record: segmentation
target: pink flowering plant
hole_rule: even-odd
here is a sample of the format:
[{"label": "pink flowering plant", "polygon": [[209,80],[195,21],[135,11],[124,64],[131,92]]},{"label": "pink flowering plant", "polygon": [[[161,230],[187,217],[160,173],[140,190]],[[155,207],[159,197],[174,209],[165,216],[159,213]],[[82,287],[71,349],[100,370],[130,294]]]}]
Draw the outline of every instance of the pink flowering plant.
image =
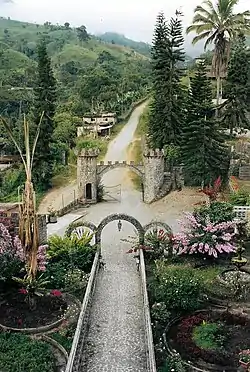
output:
[{"label": "pink flowering plant", "polygon": [[225,254],[236,252],[235,235],[234,229],[236,224],[233,221],[217,223],[213,223],[208,220],[199,220],[199,218],[190,213],[186,213],[186,222],[180,221],[182,227],[182,231],[174,236],[173,241],[174,241],[173,248],[175,253],[179,255],[187,254],[192,255],[197,254],[206,257],[212,257],[216,258]]}]

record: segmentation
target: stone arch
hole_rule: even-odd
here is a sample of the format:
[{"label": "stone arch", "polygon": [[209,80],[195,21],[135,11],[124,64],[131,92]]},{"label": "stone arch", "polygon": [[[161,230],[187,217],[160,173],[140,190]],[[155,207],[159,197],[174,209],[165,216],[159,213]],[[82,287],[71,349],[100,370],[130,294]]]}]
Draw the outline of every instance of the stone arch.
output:
[{"label": "stone arch", "polygon": [[143,228],[146,235],[147,231],[151,229],[152,228],[157,228],[159,227],[166,230],[169,234],[172,234],[172,228],[167,224],[163,222],[153,221],[143,226]]},{"label": "stone arch", "polygon": [[114,169],[121,168],[126,168],[132,171],[137,174],[137,175],[143,179],[144,179],[144,174],[143,165],[136,165],[131,162],[130,164],[124,161],[125,162],[118,162],[112,163],[105,165],[103,164],[97,165],[97,175],[99,179],[100,180],[103,176],[106,173]]},{"label": "stone arch", "polygon": [[[96,225],[90,222],[86,221],[79,221],[77,222],[72,222],[68,227],[66,231],[66,234],[69,238],[75,229],[76,230],[78,228],[87,228],[93,232],[93,234],[96,234],[97,229]],[[96,241],[96,238],[95,239]]]},{"label": "stone arch", "polygon": [[140,222],[135,218],[126,214],[112,214],[103,219],[100,223],[97,228],[96,235],[96,244],[102,245],[101,244],[101,235],[104,228],[106,226],[111,222],[113,221],[117,221],[121,220],[122,221],[126,221],[130,223],[135,227],[137,231],[139,236],[139,240],[140,244],[144,244],[144,230]]}]

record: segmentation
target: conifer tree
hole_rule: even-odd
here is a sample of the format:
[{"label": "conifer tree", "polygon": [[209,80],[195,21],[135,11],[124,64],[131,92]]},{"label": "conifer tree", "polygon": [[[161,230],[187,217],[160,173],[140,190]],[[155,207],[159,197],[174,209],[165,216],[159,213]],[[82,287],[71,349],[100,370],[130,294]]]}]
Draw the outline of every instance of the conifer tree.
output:
[{"label": "conifer tree", "polygon": [[249,108],[247,102],[248,102],[250,71],[250,53],[246,45],[246,40],[243,35],[238,38],[230,60],[228,72],[225,87],[225,94],[226,102],[222,106],[222,119],[223,125],[230,129],[230,133],[232,134],[234,129],[246,128],[250,130],[250,122],[248,116],[248,112]]},{"label": "conifer tree", "polygon": [[176,16],[170,20],[168,25],[162,12],[157,18],[153,42],[152,53],[153,90],[153,100],[149,120],[149,135],[152,147],[162,148],[166,145],[178,145],[180,141],[183,116],[182,90],[180,83],[181,74],[180,63],[184,61],[182,27],[182,23],[180,17],[180,13],[176,12]]},{"label": "conifer tree", "polygon": [[182,147],[182,158],[185,168],[186,180],[189,185],[200,185],[202,186],[211,184],[220,175],[224,181],[227,177],[229,164],[229,153],[214,116],[215,112],[212,103],[212,96],[211,85],[207,78],[205,64],[200,62],[194,77],[191,81],[191,86],[189,94],[187,109],[187,115],[186,122],[183,128]]},{"label": "conifer tree", "polygon": [[53,141],[52,137],[54,129],[54,122],[53,120],[55,112],[56,94],[56,84],[51,65],[51,61],[48,55],[45,41],[41,41],[38,47],[38,70],[37,81],[35,89],[35,97],[34,112],[35,124],[38,125],[42,113],[44,112],[44,117],[40,129],[40,134],[37,145],[36,155],[34,163],[33,181],[40,190],[46,190],[51,186],[51,182],[53,171],[54,160]]}]

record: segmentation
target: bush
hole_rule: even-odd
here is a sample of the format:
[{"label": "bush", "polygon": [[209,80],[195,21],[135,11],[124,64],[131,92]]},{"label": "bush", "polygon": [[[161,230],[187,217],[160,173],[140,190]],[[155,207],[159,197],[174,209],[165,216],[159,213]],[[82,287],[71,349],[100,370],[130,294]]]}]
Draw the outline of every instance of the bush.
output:
[{"label": "bush", "polygon": [[247,191],[243,190],[240,190],[236,192],[231,194],[229,199],[230,203],[236,206],[248,206],[250,203],[250,199],[249,194]]},{"label": "bush", "polygon": [[193,339],[196,345],[200,348],[206,350],[215,350],[220,348],[224,345],[226,338],[224,334],[223,335],[224,329],[224,325],[221,323],[212,323],[205,321],[203,321],[200,325],[196,326],[193,331]]},{"label": "bush", "polygon": [[75,235],[68,237],[53,236],[48,240],[49,247],[47,252],[49,257],[49,263],[51,264],[60,263],[63,268],[68,269],[73,268],[77,268],[85,272],[89,272],[91,270],[92,264],[96,250],[96,247],[94,247],[89,244],[93,235],[85,234],[79,238]]},{"label": "bush", "polygon": [[198,276],[194,275],[194,271],[192,268],[174,267],[169,266],[163,263],[156,264],[156,268],[154,273],[156,280],[153,284],[153,288],[152,288],[156,303],[157,302],[164,302],[168,310],[174,310],[178,312],[183,311],[192,311],[196,310],[200,308],[201,302],[201,298],[203,283]]},{"label": "bush", "polygon": [[186,372],[187,370],[187,369],[178,353],[175,354],[170,356],[166,359],[165,364],[162,368],[160,368],[159,372]]},{"label": "bush", "polygon": [[56,367],[54,358],[53,353],[50,346],[44,342],[36,340],[33,340],[29,337],[25,335],[9,333],[4,332],[0,334],[0,370],[6,372],[49,372],[56,371]]},{"label": "bush", "polygon": [[211,223],[219,223],[231,221],[234,219],[233,205],[229,203],[223,202],[219,202],[215,201],[209,206],[204,206],[200,208],[195,210],[194,215],[196,218],[204,222],[205,222],[208,217]]},{"label": "bush", "polygon": [[78,269],[75,269],[68,271],[64,279],[64,289],[68,292],[73,294],[77,296],[80,296],[85,293],[85,289],[86,289],[88,283],[89,275]]}]

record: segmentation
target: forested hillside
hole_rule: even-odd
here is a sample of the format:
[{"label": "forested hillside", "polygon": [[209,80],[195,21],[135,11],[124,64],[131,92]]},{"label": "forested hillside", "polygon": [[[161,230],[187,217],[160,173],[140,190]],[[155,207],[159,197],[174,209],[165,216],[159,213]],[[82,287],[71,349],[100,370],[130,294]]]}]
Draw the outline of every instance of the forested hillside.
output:
[{"label": "forested hillside", "polygon": [[48,53],[52,60],[52,65],[57,82],[58,100],[58,111],[69,111],[76,116],[81,116],[87,111],[110,110],[115,111],[119,114],[128,109],[131,103],[145,95],[149,84],[149,59],[143,55],[127,47],[98,40],[98,38],[88,35],[86,28],[82,26],[78,28],[71,28],[69,24],[61,25],[53,25],[47,22],[43,25],[32,24],[0,18],[0,111],[6,114],[15,116],[20,107],[20,97],[22,98],[23,110],[28,107],[27,103],[32,102],[32,89],[21,90],[16,88],[34,88],[37,63],[37,42],[42,38],[46,39]]}]

